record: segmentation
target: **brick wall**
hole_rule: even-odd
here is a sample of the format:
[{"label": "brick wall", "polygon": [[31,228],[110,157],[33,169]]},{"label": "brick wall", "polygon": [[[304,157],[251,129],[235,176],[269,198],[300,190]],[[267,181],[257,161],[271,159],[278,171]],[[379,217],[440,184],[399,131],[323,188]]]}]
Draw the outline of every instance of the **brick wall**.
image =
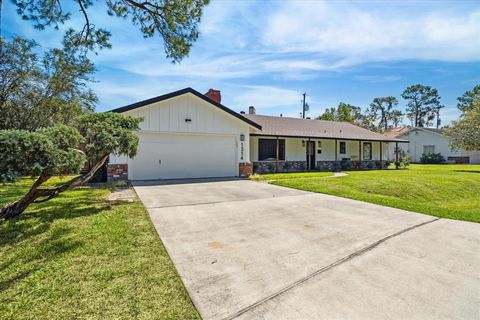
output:
[{"label": "brick wall", "polygon": [[253,164],[251,163],[239,163],[239,173],[240,177],[247,177],[253,174]]},{"label": "brick wall", "polygon": [[107,167],[107,181],[109,182],[124,181],[128,180],[128,164],[108,164]]}]

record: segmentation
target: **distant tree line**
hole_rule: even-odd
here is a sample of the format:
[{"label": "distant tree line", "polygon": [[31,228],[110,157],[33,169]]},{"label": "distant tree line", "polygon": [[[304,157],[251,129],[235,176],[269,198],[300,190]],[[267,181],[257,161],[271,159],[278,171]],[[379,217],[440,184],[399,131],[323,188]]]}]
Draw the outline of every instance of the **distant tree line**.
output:
[{"label": "distant tree line", "polygon": [[[438,128],[441,124],[440,115],[440,110],[445,107],[441,103],[441,98],[437,89],[427,86],[419,84],[415,84],[406,88],[400,96],[407,102],[403,111],[399,107],[399,103],[396,97],[390,96],[374,98],[368,107],[363,112],[361,107],[352,105],[342,102],[336,107],[329,108],[320,116],[316,119],[335,121],[343,121],[350,122],[368,129],[379,132],[384,132],[391,128],[395,128],[400,126],[404,117],[410,120],[412,127],[426,127],[434,125]],[[480,99],[480,85],[476,85],[472,90],[466,92],[458,98],[457,108],[462,112],[462,116],[467,112],[473,110]]]}]

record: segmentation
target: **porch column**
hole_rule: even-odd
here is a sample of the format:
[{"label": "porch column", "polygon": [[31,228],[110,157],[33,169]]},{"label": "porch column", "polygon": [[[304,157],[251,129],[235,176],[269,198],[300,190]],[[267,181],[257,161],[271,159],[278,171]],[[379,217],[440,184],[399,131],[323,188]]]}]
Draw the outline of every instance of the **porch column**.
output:
[{"label": "porch column", "polygon": [[359,144],[358,149],[359,147],[358,152],[358,156],[359,158],[358,157],[359,164],[358,164],[360,167],[360,161],[362,160],[361,157],[361,140],[359,140]]},{"label": "porch column", "polygon": [[277,135],[276,140],[276,172],[280,171],[278,170],[279,162],[279,138]]},{"label": "porch column", "polygon": [[382,144],[383,144],[380,140],[380,161],[382,161],[382,152],[383,154],[382,149]]},{"label": "porch column", "polygon": [[400,168],[398,167],[397,164],[399,160],[398,146],[398,142],[396,142],[395,147],[396,163],[396,169]]},{"label": "porch column", "polygon": [[338,150],[337,152],[338,144],[337,139],[335,139],[335,161],[339,160],[338,159]]},{"label": "porch column", "polygon": [[310,151],[311,143],[311,138],[308,138],[307,147],[307,170],[310,171],[311,169],[311,157],[310,153],[311,149]]}]

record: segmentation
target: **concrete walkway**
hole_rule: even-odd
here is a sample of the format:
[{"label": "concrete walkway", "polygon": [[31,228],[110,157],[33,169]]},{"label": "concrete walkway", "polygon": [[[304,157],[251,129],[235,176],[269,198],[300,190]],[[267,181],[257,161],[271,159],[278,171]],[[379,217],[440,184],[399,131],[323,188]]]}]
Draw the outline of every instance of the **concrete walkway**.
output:
[{"label": "concrete walkway", "polygon": [[186,180],[179,182],[135,183],[135,190],[149,211],[151,218],[177,269],[195,305],[204,319],[383,319],[388,318],[445,319],[449,318],[480,319],[480,224],[448,220],[337,197],[312,193],[244,180]]}]

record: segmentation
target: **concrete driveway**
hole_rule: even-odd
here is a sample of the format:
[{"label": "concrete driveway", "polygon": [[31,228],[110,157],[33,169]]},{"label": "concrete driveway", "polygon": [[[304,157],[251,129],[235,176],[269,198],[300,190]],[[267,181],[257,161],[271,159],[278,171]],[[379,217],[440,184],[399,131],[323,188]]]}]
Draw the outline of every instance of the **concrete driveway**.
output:
[{"label": "concrete driveway", "polygon": [[327,195],[310,193],[246,180],[196,180],[176,182],[136,183],[135,190],[147,208],[155,227],[168,251],[195,305],[204,319],[384,319],[388,318],[445,319],[449,318],[480,319],[480,224],[449,220]]}]

